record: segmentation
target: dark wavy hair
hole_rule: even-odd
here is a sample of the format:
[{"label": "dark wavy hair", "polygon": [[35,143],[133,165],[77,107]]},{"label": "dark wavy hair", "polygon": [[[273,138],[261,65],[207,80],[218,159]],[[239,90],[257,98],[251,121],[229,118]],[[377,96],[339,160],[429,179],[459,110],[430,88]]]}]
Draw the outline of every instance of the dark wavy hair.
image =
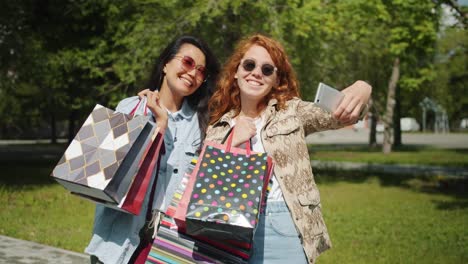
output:
[{"label": "dark wavy hair", "polygon": [[182,45],[186,44],[190,44],[201,50],[205,57],[207,73],[207,78],[195,92],[186,98],[189,105],[198,113],[198,120],[202,141],[205,137],[209,119],[208,110],[208,102],[214,92],[217,79],[220,68],[219,62],[207,44],[201,40],[193,36],[184,35],[177,38],[167,45],[160,55],[155,64],[151,73],[147,86],[152,91],[159,90],[162,84],[164,75],[163,68],[179,51]]}]

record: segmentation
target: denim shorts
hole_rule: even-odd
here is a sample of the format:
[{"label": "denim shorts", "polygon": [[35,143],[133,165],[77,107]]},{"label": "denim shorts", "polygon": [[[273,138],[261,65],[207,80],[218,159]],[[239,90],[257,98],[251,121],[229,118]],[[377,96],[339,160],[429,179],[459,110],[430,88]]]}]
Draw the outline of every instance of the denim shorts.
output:
[{"label": "denim shorts", "polygon": [[248,263],[295,263],[293,264],[307,263],[306,257],[293,221],[290,213],[284,201],[275,201],[273,202],[267,202],[265,213],[260,215],[260,218],[254,238],[253,248],[253,254]]}]

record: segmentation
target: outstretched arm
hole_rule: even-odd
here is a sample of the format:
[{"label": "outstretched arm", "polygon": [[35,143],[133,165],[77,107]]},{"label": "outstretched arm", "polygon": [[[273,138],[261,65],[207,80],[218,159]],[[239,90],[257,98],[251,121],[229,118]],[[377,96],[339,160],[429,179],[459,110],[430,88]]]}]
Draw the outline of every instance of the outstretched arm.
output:
[{"label": "outstretched arm", "polygon": [[367,113],[367,104],[369,100],[372,88],[370,85],[363,81],[356,81],[354,84],[342,90],[345,96],[334,113],[330,113],[313,103],[300,100],[297,106],[297,115],[302,122],[304,129],[306,135],[319,131],[342,128],[343,127],[354,124]]}]

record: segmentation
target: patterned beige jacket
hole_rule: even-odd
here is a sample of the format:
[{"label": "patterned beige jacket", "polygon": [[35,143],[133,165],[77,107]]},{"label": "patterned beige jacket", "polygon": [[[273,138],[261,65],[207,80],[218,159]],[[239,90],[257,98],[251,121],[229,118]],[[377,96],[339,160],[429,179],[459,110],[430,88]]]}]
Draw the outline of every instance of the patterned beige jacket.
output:
[{"label": "patterned beige jacket", "polygon": [[[265,111],[265,122],[261,132],[261,137],[265,151],[273,158],[275,163],[274,172],[281,188],[286,203],[291,213],[302,242],[305,252],[310,263],[314,263],[319,254],[330,248],[331,243],[327,229],[322,216],[320,195],[314,179],[305,138],[309,134],[323,130],[333,129],[341,127],[340,123],[329,114],[311,102],[302,101],[298,98],[293,98],[286,103],[286,109],[277,111],[276,107],[277,103],[276,99],[271,99]],[[232,110],[223,116],[220,120],[209,127],[207,131],[207,140],[221,142],[230,127],[230,122],[234,114]]]}]

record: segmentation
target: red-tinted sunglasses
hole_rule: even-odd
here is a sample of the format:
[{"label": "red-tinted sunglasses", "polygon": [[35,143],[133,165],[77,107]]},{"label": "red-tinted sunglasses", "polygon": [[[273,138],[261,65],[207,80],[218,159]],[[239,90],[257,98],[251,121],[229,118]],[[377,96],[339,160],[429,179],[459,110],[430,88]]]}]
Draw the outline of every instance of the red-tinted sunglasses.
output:
[{"label": "red-tinted sunglasses", "polygon": [[[245,71],[250,72],[254,70],[257,66],[257,62],[253,59],[243,59],[241,63],[242,66]],[[261,68],[262,74],[265,76],[271,76],[277,69],[276,67],[270,64],[266,63],[260,66]]]},{"label": "red-tinted sunglasses", "polygon": [[186,71],[189,72],[196,68],[196,75],[195,75],[198,80],[204,82],[208,76],[207,75],[207,71],[205,66],[200,65],[196,65],[196,64],[195,60],[191,57],[186,55],[182,56],[176,56],[174,57],[180,59],[182,68]]}]

